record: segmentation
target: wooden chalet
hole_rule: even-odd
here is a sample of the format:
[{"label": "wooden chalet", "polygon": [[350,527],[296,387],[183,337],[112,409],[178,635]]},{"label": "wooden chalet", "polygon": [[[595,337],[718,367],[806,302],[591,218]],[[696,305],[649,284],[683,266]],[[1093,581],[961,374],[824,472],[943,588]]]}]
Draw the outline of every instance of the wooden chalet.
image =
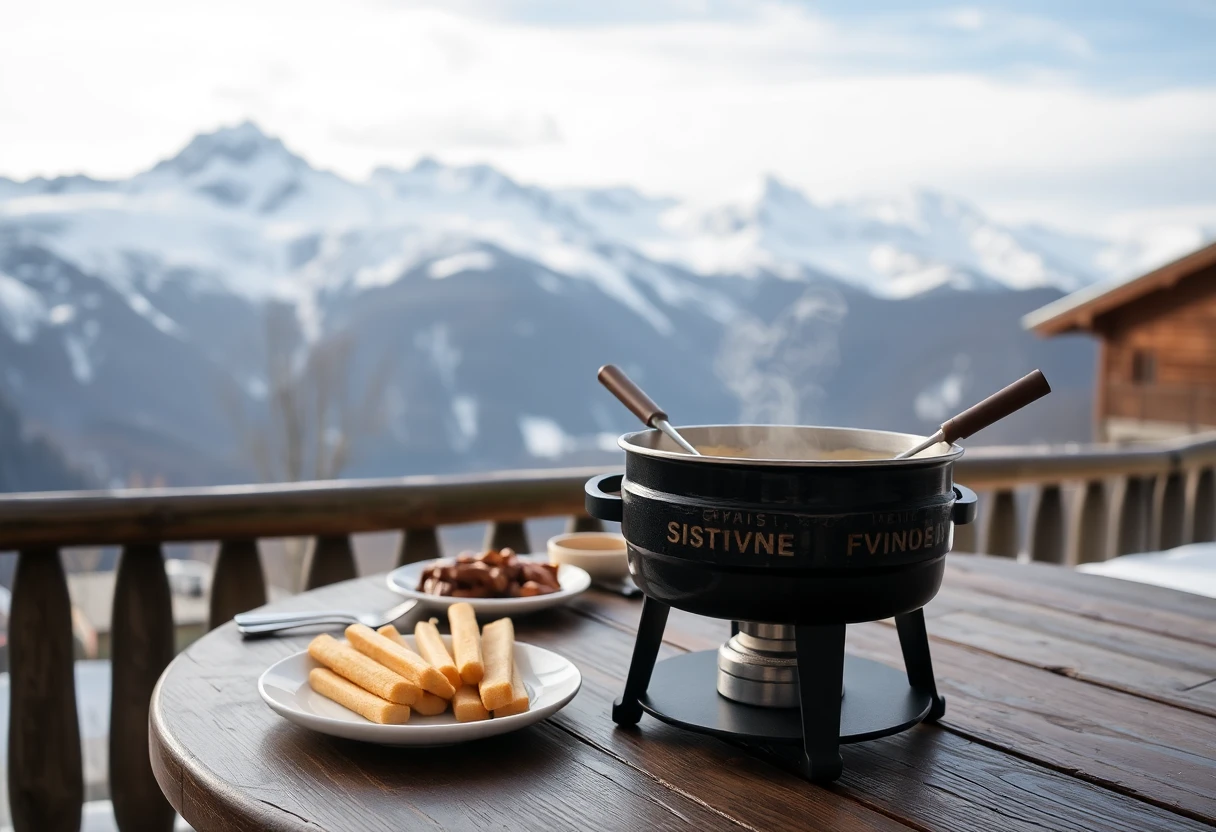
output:
[{"label": "wooden chalet", "polygon": [[1094,334],[1100,341],[1095,397],[1095,439],[1117,442],[1168,438],[1216,429],[1216,244],[1212,244],[1141,276],[1080,290],[1032,313],[1024,318],[1024,325],[1043,337],[1080,332]]}]

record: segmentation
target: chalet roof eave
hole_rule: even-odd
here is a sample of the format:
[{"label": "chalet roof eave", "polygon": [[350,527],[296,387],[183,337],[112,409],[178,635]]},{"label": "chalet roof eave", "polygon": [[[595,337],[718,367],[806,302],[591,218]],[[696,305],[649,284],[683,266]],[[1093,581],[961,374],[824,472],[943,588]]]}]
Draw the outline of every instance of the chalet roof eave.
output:
[{"label": "chalet roof eave", "polygon": [[1209,267],[1216,266],[1216,243],[1212,243],[1145,274],[1109,281],[1084,288],[1033,311],[1022,318],[1022,327],[1042,336],[1051,336],[1076,331],[1090,330],[1096,317],[1155,290],[1173,285],[1186,276]]}]

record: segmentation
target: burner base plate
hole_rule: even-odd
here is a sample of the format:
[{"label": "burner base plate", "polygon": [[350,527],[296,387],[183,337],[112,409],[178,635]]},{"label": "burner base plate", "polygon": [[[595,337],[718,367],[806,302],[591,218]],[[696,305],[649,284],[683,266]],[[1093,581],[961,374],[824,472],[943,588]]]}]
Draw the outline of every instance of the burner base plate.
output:
[{"label": "burner base plate", "polygon": [[[803,739],[802,713],[799,707],[785,708],[758,707],[733,701],[717,693],[717,651],[712,650],[681,655],[658,662],[655,666],[649,687],[640,700],[641,707],[654,717],[677,726],[735,741],[802,745]],[[842,744],[864,741],[900,732],[924,720],[933,706],[933,696],[912,689],[904,672],[874,661],[845,655],[845,690],[841,705],[839,740]]]}]

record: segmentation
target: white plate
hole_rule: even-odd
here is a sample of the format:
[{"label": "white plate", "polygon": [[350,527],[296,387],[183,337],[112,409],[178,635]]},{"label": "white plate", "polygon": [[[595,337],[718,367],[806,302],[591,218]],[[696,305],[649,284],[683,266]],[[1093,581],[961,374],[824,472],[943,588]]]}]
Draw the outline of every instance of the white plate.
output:
[{"label": "white plate", "polygon": [[[444,608],[458,602],[468,602],[478,615],[517,616],[564,604],[573,597],[589,588],[591,581],[589,574],[579,567],[565,564],[559,566],[557,574],[560,590],[546,595],[512,598],[464,598],[433,595],[416,590],[422,572],[434,564],[436,560],[428,560],[402,566],[390,572],[387,577],[387,584],[390,589],[409,598],[416,598],[425,605]],[[520,555],[522,559],[548,563],[547,557],[534,555]]]},{"label": "white plate", "polygon": [[[575,696],[581,685],[581,674],[574,664],[554,652],[518,641],[515,646],[515,658],[530,699],[530,710],[521,714],[468,723],[457,723],[450,709],[443,714],[429,717],[411,713],[409,723],[402,725],[382,725],[374,723],[313,691],[308,683],[308,673],[319,665],[304,651],[279,661],[264,672],[258,682],[259,694],[271,708],[289,721],[324,734],[384,745],[403,746],[435,746],[459,743],[510,732],[546,719],[563,707]],[[404,636],[411,648],[415,647],[413,636]],[[450,636],[443,636],[445,643],[450,647]]]}]

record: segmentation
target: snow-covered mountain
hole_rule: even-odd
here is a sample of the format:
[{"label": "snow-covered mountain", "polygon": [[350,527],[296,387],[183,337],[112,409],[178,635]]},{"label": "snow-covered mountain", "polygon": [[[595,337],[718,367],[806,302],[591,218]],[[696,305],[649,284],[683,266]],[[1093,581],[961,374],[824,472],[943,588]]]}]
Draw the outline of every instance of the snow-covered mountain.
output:
[{"label": "snow-covered mountain", "polygon": [[548,190],[522,185],[487,165],[453,168],[425,158],[410,170],[377,169],[366,182],[356,183],[315,168],[250,123],[195,137],[178,155],[127,181],[99,181],[80,176],[14,182],[0,178],[0,219],[6,232],[44,243],[84,269],[95,271],[126,290],[134,284],[133,268],[152,281],[187,270],[199,288],[222,289],[253,297],[312,288],[383,283],[426,257],[488,243],[576,276],[613,282],[612,257],[596,249],[621,246],[656,263],[675,265],[700,275],[753,275],[766,272],[795,277],[807,269],[829,275],[879,296],[902,297],[945,285],[961,288],[1057,288],[1068,291],[1110,275],[1112,269],[1140,267],[1128,246],[1034,228],[1011,228],[992,221],[973,205],[930,190],[821,206],[773,177],[766,178],[753,196],[729,205],[698,209],[672,198],[651,198],[628,188]]},{"label": "snow-covered mountain", "polygon": [[[1004,227],[962,201],[930,191],[822,205],[771,177],[748,199],[707,209],[625,188],[549,190],[519,183],[488,166],[450,167],[425,159],[409,170],[379,169],[361,183],[319,170],[249,123],[198,136],[177,155],[126,181],[98,181],[82,176],[0,182],[0,393],[106,478],[136,469],[181,481],[209,481],[250,476],[233,440],[232,390],[254,408],[266,399],[263,306],[287,303],[306,343],[341,330],[357,337],[361,352],[349,375],[370,381],[387,355],[394,369],[380,381],[389,417],[356,471],[442,470],[565,459],[598,452],[629,424],[594,387],[593,370],[606,360],[629,364],[692,421],[741,418],[858,421],[913,429],[926,419],[925,395],[991,388],[988,362],[959,340],[968,326],[942,319],[947,344],[902,312],[957,307],[970,321],[991,319],[991,292],[1018,292],[992,323],[1005,363],[1040,349],[1018,329],[1012,312],[1136,266],[1147,249],[1041,229]],[[875,411],[855,383],[864,343],[842,354],[840,346],[867,332],[876,340],[908,338],[906,353],[935,349],[918,371],[891,378],[899,404]]]}]

